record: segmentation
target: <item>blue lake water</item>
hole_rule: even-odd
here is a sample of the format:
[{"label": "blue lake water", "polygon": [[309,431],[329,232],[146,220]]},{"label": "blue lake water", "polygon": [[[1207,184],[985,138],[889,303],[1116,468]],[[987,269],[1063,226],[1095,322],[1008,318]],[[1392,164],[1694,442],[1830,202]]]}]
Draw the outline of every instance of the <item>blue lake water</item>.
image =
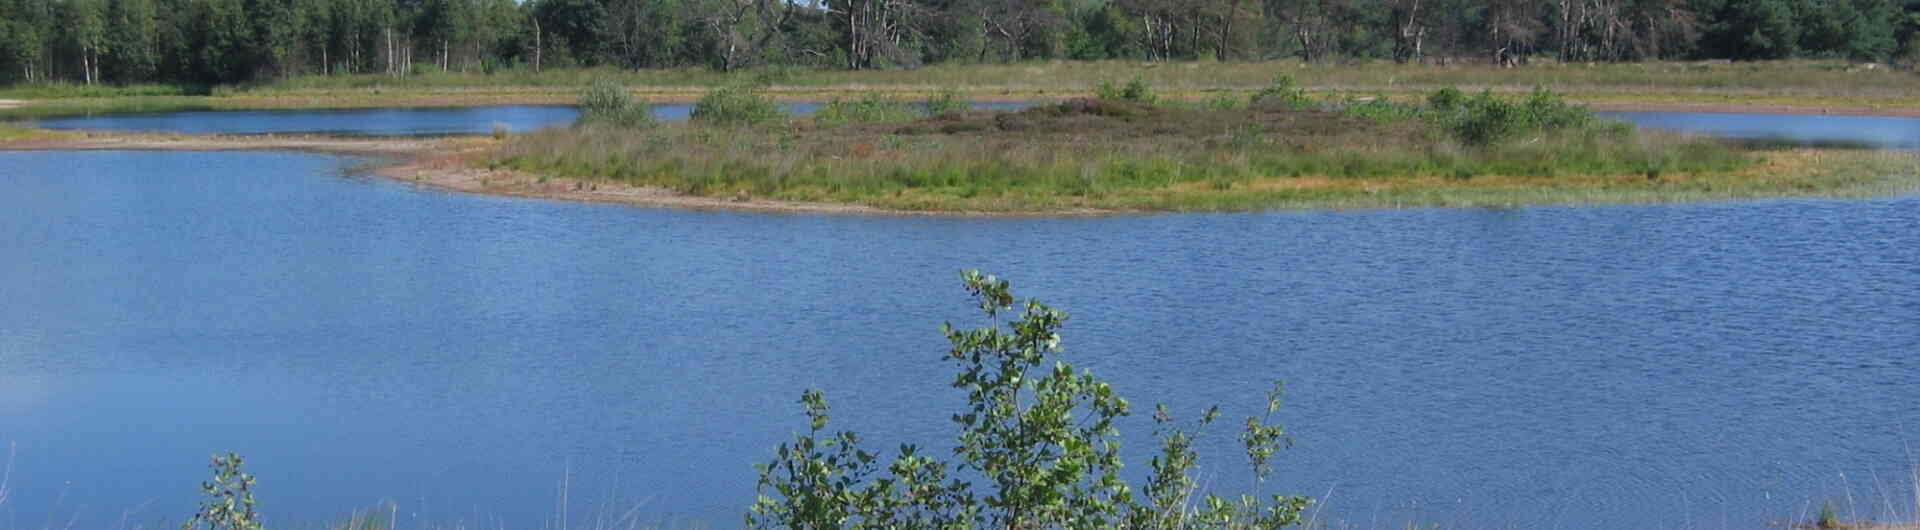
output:
[{"label": "blue lake water", "polygon": [[[1053,219],[830,217],[644,209],[450,193],[364,176],[353,159],[290,153],[0,152],[0,389],[0,445],[13,444],[8,498],[0,506],[0,528],[156,526],[190,514],[211,452],[246,454],[269,523],[315,522],[389,502],[405,527],[588,527],[630,511],[647,525],[734,527],[753,494],[753,465],[804,424],[794,400],[804,388],[823,388],[835,406],[835,426],[859,430],[878,449],[913,440],[944,454],[955,404],[939,322],[978,325],[955,271],[980,267],[1071,313],[1066,359],[1094,369],[1142,408],[1159,401],[1189,413],[1224,404],[1223,428],[1203,441],[1202,483],[1229,494],[1250,488],[1230,426],[1257,407],[1270,379],[1291,382],[1280,420],[1297,440],[1262,491],[1322,497],[1320,518],[1380,529],[1411,521],[1455,527],[1748,528],[1795,517],[1829,500],[1873,516],[1884,502],[1910,517],[1912,448],[1920,434],[1920,198],[1761,201],[1691,205],[1318,212]],[[1152,423],[1142,414],[1125,423],[1134,478],[1145,471]]]},{"label": "blue lake water", "polygon": [[[517,132],[569,124],[579,115],[576,109],[570,106],[488,106],[484,107],[309,110],[210,111],[106,115],[45,120],[37,124],[44,128],[237,134],[425,135],[488,134],[497,123]],[[1886,148],[1920,149],[1920,119],[1897,117],[1657,112],[1609,112],[1598,113],[1604,117],[1628,121],[1644,127],[1687,131],[1747,140],[1775,140],[1800,143],[1855,143]],[[686,120],[691,113],[692,104],[662,104],[653,106],[655,116],[663,120]],[[785,111],[805,116],[819,110],[820,103],[783,103]],[[1023,109],[1029,103],[979,102],[974,108],[997,110]]]},{"label": "blue lake water", "polygon": [[1837,142],[1850,142],[1885,148],[1911,149],[1920,148],[1920,118],[1871,116],[1743,114],[1737,113],[1640,112],[1600,112],[1602,116],[1627,121],[1643,127],[1686,131],[1745,140],[1775,140],[1798,143]]},{"label": "blue lake water", "polygon": [[[42,120],[36,124],[43,128],[67,130],[75,129],[213,134],[318,134],[371,136],[489,134],[497,124],[517,133],[570,124],[578,117],[576,107],[556,105],[477,106],[476,107],[211,111],[115,114]],[[691,104],[659,104],[652,107],[658,119],[675,121],[688,119],[693,108]],[[780,105],[784,111],[799,115],[810,115],[821,107],[821,103],[789,103]],[[980,109],[1012,109],[1025,107],[1022,103],[980,102],[973,106]]]}]

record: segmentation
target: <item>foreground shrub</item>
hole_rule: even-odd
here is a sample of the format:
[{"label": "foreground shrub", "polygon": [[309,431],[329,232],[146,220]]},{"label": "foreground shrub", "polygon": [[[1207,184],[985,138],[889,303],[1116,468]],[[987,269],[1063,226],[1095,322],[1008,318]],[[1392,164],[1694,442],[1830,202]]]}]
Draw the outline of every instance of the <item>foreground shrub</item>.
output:
[{"label": "foreground shrub", "polygon": [[[919,455],[918,448],[905,444],[883,471],[879,454],[861,448],[859,435],[849,432],[826,434],[829,407],[822,393],[808,390],[801,397],[810,428],[779,448],[771,461],[758,466],[760,495],[747,514],[747,525],[757,528],[1275,528],[1295,525],[1310,498],[1275,496],[1265,503],[1246,496],[1234,502],[1207,494],[1201,508],[1188,505],[1198,486],[1191,473],[1196,466],[1192,431],[1175,427],[1163,406],[1157,412],[1163,449],[1150,463],[1153,473],[1142,489],[1143,502],[1119,476],[1122,465],[1117,421],[1130,414],[1130,405],[1105,382],[1053,357],[1061,350],[1059,330],[1068,316],[1035,300],[1017,301],[1004,281],[967,270],[962,279],[986,318],[997,324],[965,332],[942,326],[952,347],[945,356],[960,368],[950,386],[967,392],[967,408],[952,417],[959,430],[954,463]],[[1274,451],[1289,444],[1281,427],[1267,424],[1267,418],[1250,417],[1241,439],[1259,476],[1265,478]],[[1002,313],[1020,310],[1019,315],[1003,327],[998,324]],[[1206,413],[1198,425],[1208,425],[1218,414],[1217,407]],[[1277,386],[1268,403],[1269,414],[1279,407]]]},{"label": "foreground shrub", "polygon": [[866,92],[859,100],[845,101],[836,98],[820,108],[814,116],[815,123],[831,126],[853,123],[901,122],[917,119],[920,115],[907,105],[878,92]]},{"label": "foreground shrub", "polygon": [[182,526],[182,530],[193,530],[204,527],[209,530],[259,530],[263,527],[255,507],[256,501],[252,492],[254,477],[240,470],[245,462],[238,454],[229,453],[225,455],[213,455],[210,466],[215,470],[211,481],[202,483],[201,490],[204,497],[199,509]]},{"label": "foreground shrub", "polygon": [[580,115],[576,125],[596,124],[625,128],[649,128],[657,125],[650,105],[635,101],[627,89],[621,84],[606,80],[600,80],[594,82],[582,91],[579,99]]},{"label": "foreground shrub", "polygon": [[734,85],[719,88],[709,92],[700,99],[691,113],[691,120],[715,124],[732,125],[756,125],[769,122],[784,117],[779,107],[755,88],[750,86]]}]

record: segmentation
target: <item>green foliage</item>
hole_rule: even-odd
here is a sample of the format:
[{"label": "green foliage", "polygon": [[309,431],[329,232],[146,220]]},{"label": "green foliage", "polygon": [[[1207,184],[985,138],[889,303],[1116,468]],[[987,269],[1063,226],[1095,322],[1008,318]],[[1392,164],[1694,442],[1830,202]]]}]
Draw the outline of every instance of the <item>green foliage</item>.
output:
[{"label": "green foliage", "polygon": [[1158,98],[1145,78],[1140,76],[1136,76],[1123,86],[1118,86],[1109,80],[1104,80],[1097,84],[1095,88],[1096,97],[1100,99],[1128,101],[1149,104],[1157,103]]},{"label": "green foliage", "polygon": [[778,106],[752,86],[742,85],[731,85],[715,89],[709,92],[698,101],[691,113],[691,120],[708,123],[726,125],[757,125],[784,118],[785,114],[780,110]]},{"label": "green foliage", "polygon": [[1549,131],[1588,130],[1595,134],[1614,136],[1631,134],[1634,129],[1599,120],[1588,108],[1566,102],[1561,96],[1545,89],[1537,88],[1522,101],[1514,102],[1500,98],[1487,91],[1469,97],[1457,89],[1449,87],[1434,92],[1428,96],[1424,107],[1395,103],[1383,97],[1349,103],[1345,110],[1348,114],[1384,122],[1420,117],[1442,132],[1470,146],[1487,146],[1519,135]]},{"label": "green foliage", "polygon": [[[1266,505],[1247,497],[1236,503],[1210,496],[1205,508],[1190,508],[1187,501],[1198,483],[1190,474],[1197,464],[1191,432],[1179,429],[1162,430],[1162,453],[1151,462],[1154,471],[1145,488],[1149,502],[1137,502],[1129,485],[1122,481],[1118,421],[1130,413],[1130,404],[1089,372],[1052,358],[1060,351],[1060,330],[1068,315],[1034,300],[1016,300],[1007,281],[965,270],[962,280],[991,326],[965,331],[942,325],[952,347],[945,356],[960,367],[951,385],[967,393],[967,407],[952,417],[959,430],[956,464],[919,456],[917,448],[903,445],[884,475],[878,473],[879,456],[858,448],[859,437],[849,432],[825,435],[828,407],[822,394],[810,390],[801,397],[811,428],[777,449],[773,460],[760,466],[759,495],[746,520],[754,528],[1105,528],[1125,526],[1144,528],[1276,528],[1294,525],[1310,499],[1278,496]],[[1263,465],[1283,438],[1279,427],[1250,418],[1246,444]],[[1162,406],[1155,419],[1164,427],[1170,423]],[[1204,427],[1218,415],[1215,407],[1197,426]],[[950,477],[950,471],[977,478],[978,482]],[[1278,407],[1277,395],[1269,400],[1269,414]]]},{"label": "green foliage", "polygon": [[1307,96],[1304,89],[1299,87],[1295,79],[1291,74],[1285,72],[1276,75],[1272,83],[1249,97],[1249,103],[1253,105],[1273,105],[1292,110],[1304,110],[1312,107],[1313,103]]},{"label": "green foliage", "polygon": [[925,104],[927,113],[934,116],[955,112],[964,112],[970,110],[972,106],[972,101],[965,92],[953,87],[948,87],[929,97]]},{"label": "green foliage", "polygon": [[245,462],[239,455],[230,452],[224,455],[213,455],[210,466],[215,470],[211,481],[201,483],[201,492],[205,498],[196,512],[182,526],[182,530],[193,530],[204,527],[209,530],[260,530],[262,525],[259,515],[255,509],[256,501],[252,491],[256,479],[241,470]]},{"label": "green foliage", "polygon": [[870,91],[857,100],[845,101],[836,98],[820,108],[814,116],[815,123],[828,126],[834,126],[852,123],[901,122],[921,117],[911,107],[882,93]]},{"label": "green foliage", "polygon": [[1364,99],[1349,98],[1344,112],[1350,115],[1363,118],[1382,123],[1392,122],[1417,116],[1421,113],[1419,108],[1397,104],[1383,96],[1377,96],[1372,98]]},{"label": "green foliage", "polygon": [[1537,88],[1523,102],[1515,103],[1493,96],[1489,90],[1472,97],[1461,97],[1456,93],[1441,91],[1430,96],[1426,115],[1437,125],[1463,142],[1473,145],[1487,145],[1516,135],[1548,130],[1580,129],[1596,123],[1597,119],[1584,107],[1568,103],[1561,97],[1547,90]]},{"label": "green foliage", "polygon": [[1204,110],[1213,111],[1225,111],[1238,110],[1245,107],[1241,99],[1229,94],[1216,94],[1203,99],[1200,103],[1199,107]]},{"label": "green foliage", "polygon": [[1824,502],[1815,522],[1815,528],[1824,529],[1838,529],[1848,527],[1840,519],[1837,513],[1830,502]]},{"label": "green foliage", "polygon": [[600,80],[594,82],[581,92],[579,100],[580,114],[576,124],[581,125],[591,124],[612,126],[620,128],[639,129],[651,128],[657,125],[651,106],[644,102],[636,101],[625,87],[617,82],[606,80]]}]

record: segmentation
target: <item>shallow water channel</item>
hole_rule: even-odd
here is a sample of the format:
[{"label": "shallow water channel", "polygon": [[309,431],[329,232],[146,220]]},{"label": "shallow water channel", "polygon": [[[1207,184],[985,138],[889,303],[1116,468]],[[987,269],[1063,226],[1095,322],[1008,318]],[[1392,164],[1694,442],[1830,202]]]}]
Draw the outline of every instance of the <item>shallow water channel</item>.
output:
[{"label": "shallow water channel", "polygon": [[[980,267],[1071,313],[1066,359],[1093,369],[1142,408],[1161,401],[1190,416],[1220,403],[1228,418],[1203,444],[1202,484],[1232,495],[1252,488],[1231,427],[1258,405],[1271,379],[1290,382],[1281,421],[1297,441],[1260,491],[1322,497],[1320,519],[1379,529],[1410,521],[1454,527],[1747,528],[1800,516],[1830,499],[1846,514],[1912,516],[1912,450],[1920,430],[1920,199],[1759,201],[1689,205],[1177,215],[1083,219],[831,217],[644,209],[449,193],[366,176],[353,159],[307,154],[242,152],[0,152],[0,354],[0,445],[15,444],[0,528],[153,526],[191,513],[210,452],[247,455],[269,523],[315,522],[388,502],[404,526],[588,526],[632,512],[649,525],[734,527],[753,494],[753,465],[804,424],[794,400],[807,387],[826,390],[837,426],[857,430],[877,449],[912,440],[944,455],[958,396],[938,324],[980,325],[955,275],[959,268]],[[1125,423],[1133,479],[1144,473],[1152,423],[1142,414]]]}]

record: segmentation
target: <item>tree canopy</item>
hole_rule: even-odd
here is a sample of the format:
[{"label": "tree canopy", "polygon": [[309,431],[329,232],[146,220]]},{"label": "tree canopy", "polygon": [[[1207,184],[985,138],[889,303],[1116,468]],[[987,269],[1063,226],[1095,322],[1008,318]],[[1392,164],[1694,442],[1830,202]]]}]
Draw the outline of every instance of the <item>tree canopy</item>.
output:
[{"label": "tree canopy", "polygon": [[4,0],[0,0],[0,81],[235,83],[309,74],[406,74],[425,70],[478,71],[607,65],[634,68],[706,66],[722,70],[779,66],[858,69],[915,67],[931,63],[1114,59],[1171,60],[1337,59],[1470,60],[1509,63],[1543,55],[1574,62],[1696,58],[1757,59],[1831,57],[1874,62],[1920,55],[1920,0],[818,0]]}]

